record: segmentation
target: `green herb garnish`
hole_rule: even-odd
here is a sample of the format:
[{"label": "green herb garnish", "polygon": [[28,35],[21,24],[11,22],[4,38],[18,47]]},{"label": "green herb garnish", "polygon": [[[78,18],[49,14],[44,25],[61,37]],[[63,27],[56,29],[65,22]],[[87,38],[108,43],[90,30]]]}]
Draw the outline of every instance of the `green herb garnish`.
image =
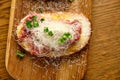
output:
[{"label": "green herb garnish", "polygon": [[64,38],[60,38],[58,41],[59,44],[65,43],[66,41],[66,39]]},{"label": "green herb garnish", "polygon": [[42,18],[40,19],[41,23],[46,19]]},{"label": "green herb garnish", "polygon": [[62,37],[66,39],[69,38],[64,34]]},{"label": "green herb garnish", "polygon": [[48,27],[45,27],[44,30],[44,32],[48,32],[49,31]]},{"label": "green herb garnish", "polygon": [[53,32],[51,31],[49,31],[48,27],[44,27],[44,32],[48,34],[49,36],[53,36]]},{"label": "green herb garnish", "polygon": [[65,38],[72,38],[72,35],[68,32],[69,33],[64,33],[63,36]]},{"label": "green herb garnish", "polygon": [[28,28],[37,27],[39,26],[39,24],[37,20],[37,16],[32,16],[32,20],[30,21],[31,20],[26,21],[26,24]]},{"label": "green herb garnish", "polygon": [[40,24],[36,21],[34,21],[33,24],[34,27],[38,27],[39,25]]},{"label": "green herb garnish", "polygon": [[32,16],[32,20],[34,20],[34,22],[37,18],[37,16]]},{"label": "green herb garnish", "polygon": [[51,31],[49,31],[48,34],[49,36],[53,36],[53,32]]},{"label": "green herb garnish", "polygon": [[39,10],[39,13],[43,13],[42,9],[41,8],[37,9]]},{"label": "green herb garnish", "polygon": [[22,58],[26,55],[24,53],[17,51],[16,54],[18,57]]},{"label": "green herb garnish", "polygon": [[26,22],[27,28],[32,28],[32,23],[31,25],[32,21],[29,20]]},{"label": "green herb garnish", "polygon": [[59,39],[58,38],[58,42],[59,44],[64,43],[67,41],[65,40],[72,38],[72,35],[68,32],[69,33],[64,33],[62,37]]}]

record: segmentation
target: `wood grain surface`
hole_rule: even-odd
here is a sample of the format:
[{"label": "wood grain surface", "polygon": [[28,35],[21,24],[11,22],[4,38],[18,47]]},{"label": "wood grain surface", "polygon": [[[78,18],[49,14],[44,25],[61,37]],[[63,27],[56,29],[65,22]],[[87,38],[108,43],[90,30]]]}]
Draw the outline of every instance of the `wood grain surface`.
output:
[{"label": "wood grain surface", "polygon": [[0,43],[1,41],[0,46],[0,80],[12,80],[12,79],[8,74],[5,67],[5,59],[6,45],[7,35],[8,31],[9,19],[10,15],[9,17],[10,11],[11,0],[0,0],[0,34],[1,32],[0,39]]},{"label": "wood grain surface", "polygon": [[[87,80],[120,80],[120,43],[120,0],[93,0],[92,17],[92,24],[93,30],[92,37],[90,42],[90,46],[88,60],[88,65],[87,72],[84,79]],[[0,47],[0,80],[13,80],[8,74],[5,69],[5,57],[6,45],[6,41],[8,29],[9,16],[10,6],[11,1],[9,0],[1,0],[0,3],[0,34],[1,32],[0,39],[1,42]]]},{"label": "wood grain surface", "polygon": [[[84,74],[86,71],[87,60],[87,56],[88,46],[87,46],[83,49],[75,54],[68,56],[57,58],[48,58],[42,57],[44,58],[39,58],[28,55],[27,54],[27,52],[22,50],[18,44],[16,43],[15,38],[14,31],[21,19],[25,16],[32,11],[35,11],[36,13],[37,9],[42,8],[43,13],[45,11],[54,12],[58,11],[73,12],[79,13],[83,12],[90,20],[91,14],[91,0],[86,0],[88,1],[82,0],[73,0],[75,1],[71,3],[67,0],[49,0],[51,1],[45,0],[40,0],[42,1],[36,0],[37,1],[31,0],[12,0],[11,11],[9,27],[8,33],[8,37],[6,53],[6,68],[8,72],[14,79],[25,80],[64,80],[79,80],[83,79]],[[20,60],[19,59],[15,54],[18,49],[19,49],[23,52],[26,53],[26,55],[24,59]]]}]

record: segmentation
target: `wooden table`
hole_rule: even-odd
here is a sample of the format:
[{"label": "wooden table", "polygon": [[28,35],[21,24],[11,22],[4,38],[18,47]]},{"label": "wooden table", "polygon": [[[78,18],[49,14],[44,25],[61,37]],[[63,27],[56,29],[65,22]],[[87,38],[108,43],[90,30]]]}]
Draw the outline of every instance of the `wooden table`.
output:
[{"label": "wooden table", "polygon": [[[120,80],[120,0],[93,0],[92,17],[92,24],[93,30],[92,37],[90,42],[90,46],[88,60],[88,68],[87,72],[85,76],[85,80]],[[0,39],[0,76],[0,80],[13,80],[9,75],[6,70],[5,65],[5,58],[6,44],[9,21],[10,9],[11,0],[0,0],[0,34],[1,32]],[[101,46],[102,44],[102,47],[98,47]]]}]

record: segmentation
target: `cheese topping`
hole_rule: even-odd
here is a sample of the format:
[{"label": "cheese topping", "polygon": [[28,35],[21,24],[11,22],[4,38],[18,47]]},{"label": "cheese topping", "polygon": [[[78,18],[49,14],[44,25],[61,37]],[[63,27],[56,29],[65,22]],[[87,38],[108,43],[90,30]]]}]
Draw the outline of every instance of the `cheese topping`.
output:
[{"label": "cheese topping", "polygon": [[[72,44],[76,42],[79,43],[81,49],[86,45],[89,39],[90,33],[91,35],[91,30],[89,21],[83,15],[67,13],[57,12],[59,13],[53,13],[35,14],[29,15],[22,19],[20,25],[18,26],[16,31],[19,43],[23,45],[20,45],[32,54],[39,55],[40,55],[48,53],[52,53],[58,54],[60,51],[63,55],[64,53]],[[70,38],[66,38],[62,36],[67,33],[71,34],[70,35]],[[59,40],[61,39],[66,40],[62,42],[64,43],[59,43]],[[29,20],[30,21],[27,25],[26,22]],[[34,20],[32,20],[32,17],[35,16],[37,17],[34,17]],[[33,23],[36,22],[36,24]]]},{"label": "cheese topping", "polygon": [[[42,48],[45,46],[42,46],[43,44],[49,47],[49,48],[57,50],[57,51],[61,49],[59,48],[63,48],[63,46],[61,46],[58,42],[58,41],[62,36],[63,34],[68,32],[72,34],[73,37],[75,35],[75,31],[74,33],[72,26],[68,24],[62,23],[64,22],[59,21],[45,20],[42,24],[40,21],[39,25],[40,23],[40,26],[36,28],[32,29],[32,31],[34,35],[33,37],[32,35],[33,41],[34,39],[34,44],[39,47]],[[44,32],[44,28],[47,27],[48,27],[49,30],[53,32],[53,36],[49,36],[48,34]],[[73,39],[73,38],[74,37],[70,38]]]}]

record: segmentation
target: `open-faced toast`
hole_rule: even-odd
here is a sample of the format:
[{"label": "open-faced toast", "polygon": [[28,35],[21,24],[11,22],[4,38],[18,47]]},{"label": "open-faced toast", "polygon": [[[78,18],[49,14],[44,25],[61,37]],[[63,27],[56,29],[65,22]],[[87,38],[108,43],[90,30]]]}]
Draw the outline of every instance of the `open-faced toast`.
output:
[{"label": "open-faced toast", "polygon": [[[66,12],[58,12],[52,13],[48,12],[50,13],[32,13],[28,15],[24,18],[22,19],[20,23],[17,27],[16,32],[17,37],[17,41],[24,49],[32,54],[36,55],[39,57],[58,57],[66,55],[69,55],[77,52],[81,50],[87,44],[91,33],[91,29],[89,20],[81,13],[81,14]],[[51,31],[51,35],[50,33]]]}]

